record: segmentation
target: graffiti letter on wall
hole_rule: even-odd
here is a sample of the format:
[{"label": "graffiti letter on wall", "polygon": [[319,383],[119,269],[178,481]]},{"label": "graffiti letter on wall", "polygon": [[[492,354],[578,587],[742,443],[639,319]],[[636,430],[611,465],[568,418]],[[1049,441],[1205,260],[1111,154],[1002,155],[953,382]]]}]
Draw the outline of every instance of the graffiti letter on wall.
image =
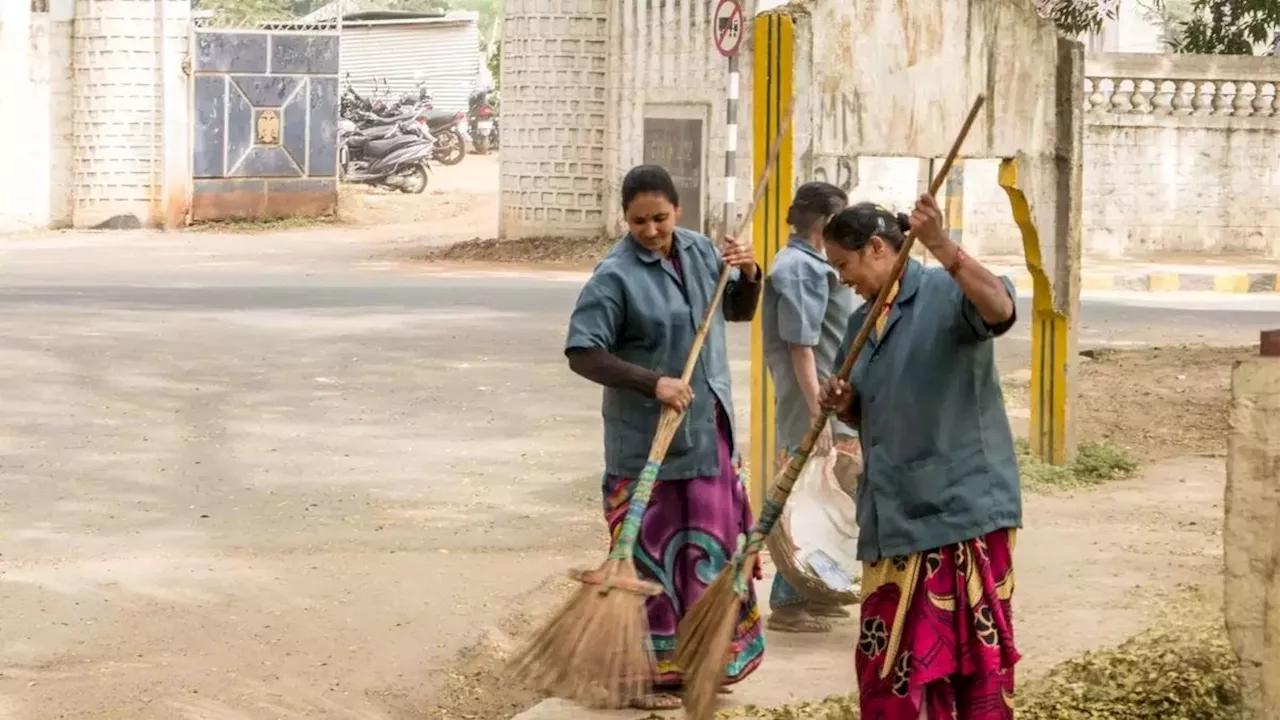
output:
[{"label": "graffiti letter on wall", "polygon": [[860,122],[858,107],[858,99],[855,92],[841,91],[824,93],[820,96],[815,133],[814,149],[818,154],[849,155],[861,141]]},{"label": "graffiti letter on wall", "polygon": [[813,180],[830,183],[839,187],[849,194],[857,184],[857,159],[841,155],[837,156],[823,156],[819,155],[813,161]]}]

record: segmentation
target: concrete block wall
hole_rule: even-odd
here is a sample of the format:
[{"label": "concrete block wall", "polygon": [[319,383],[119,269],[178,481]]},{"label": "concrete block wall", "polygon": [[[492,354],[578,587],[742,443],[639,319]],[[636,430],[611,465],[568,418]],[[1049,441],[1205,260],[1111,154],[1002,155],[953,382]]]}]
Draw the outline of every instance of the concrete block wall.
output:
[{"label": "concrete block wall", "polygon": [[[504,239],[545,236],[592,237],[619,232],[623,225],[618,203],[619,182],[627,170],[644,161],[644,118],[649,117],[701,118],[704,122],[703,192],[704,226],[718,229],[725,191],[723,158],[727,146],[726,127],[727,63],[712,43],[711,19],[714,3],[697,0],[510,0],[506,8],[503,48],[503,137],[499,234]],[[743,43],[737,153],[738,213],[745,209],[753,174],[751,150],[750,53]]]},{"label": "concrete block wall", "polygon": [[[1197,253],[1268,258],[1280,256],[1280,117],[1276,78],[1280,76],[1280,57],[1177,56],[1115,53],[1089,56],[1086,69],[1082,253],[1091,257],[1114,257]],[[1021,242],[1004,191],[997,185],[998,160],[965,161],[964,240],[975,254],[1022,254]],[[912,174],[916,160],[859,158],[859,184],[855,197],[866,187],[880,203],[909,203],[917,188]]]},{"label": "concrete block wall", "polygon": [[[704,229],[711,233],[722,227],[725,192],[724,159],[728,143],[726,116],[728,60],[717,51],[712,36],[712,16],[716,3],[710,0],[624,0],[616,3],[620,54],[620,66],[616,82],[619,93],[618,116],[612,132],[619,138],[615,169],[606,180],[606,217],[612,222],[611,231],[618,232],[624,227],[619,204],[619,184],[626,171],[644,161],[644,119],[650,117],[697,118],[703,119],[703,192],[699,202],[703,209]],[[742,214],[750,200],[754,179],[752,145],[752,55],[749,19],[740,49],[740,83],[736,153],[736,214]],[[754,2],[743,2],[745,17],[751,19]]]},{"label": "concrete block wall", "polygon": [[1084,207],[1087,252],[1111,256],[1158,251],[1280,255],[1280,119],[1269,127],[1197,126],[1211,118],[1157,125],[1127,124],[1121,115],[1107,124],[1095,122],[1086,128],[1086,203]]},{"label": "concrete block wall", "polygon": [[552,235],[573,238],[598,237],[607,225],[603,210],[606,180],[608,115],[613,111],[607,108],[610,0],[508,0],[505,9],[502,50],[502,149],[500,161],[500,238],[511,239]]},{"label": "concrete block wall", "polygon": [[[77,227],[92,226],[117,217],[131,217],[141,224],[155,224],[162,216],[165,110],[179,111],[177,107],[166,108],[162,78],[165,67],[164,35],[167,31],[186,39],[187,25],[179,10],[188,3],[168,0],[159,3],[148,0],[77,0],[75,8],[73,68],[74,72],[74,205],[73,222]],[[177,22],[168,22],[163,11],[174,10]]]}]

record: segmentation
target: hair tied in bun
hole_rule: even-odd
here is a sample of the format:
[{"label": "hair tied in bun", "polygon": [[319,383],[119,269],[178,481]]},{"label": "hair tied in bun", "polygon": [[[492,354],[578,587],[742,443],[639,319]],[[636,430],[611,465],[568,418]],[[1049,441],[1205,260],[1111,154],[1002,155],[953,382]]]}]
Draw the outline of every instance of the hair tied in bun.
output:
[{"label": "hair tied in bun", "polygon": [[904,233],[910,232],[910,220],[909,216],[903,213],[898,213],[896,217],[898,228]]}]

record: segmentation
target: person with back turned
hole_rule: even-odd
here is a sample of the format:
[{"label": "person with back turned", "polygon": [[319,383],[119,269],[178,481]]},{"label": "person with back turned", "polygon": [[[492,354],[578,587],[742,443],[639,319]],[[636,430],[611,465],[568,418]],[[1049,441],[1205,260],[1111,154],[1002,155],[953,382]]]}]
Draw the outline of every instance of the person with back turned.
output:
[{"label": "person with back turned", "polygon": [[[854,310],[855,296],[827,260],[822,232],[828,220],[848,204],[847,194],[835,185],[823,182],[808,182],[798,188],[786,219],[793,230],[787,246],[776,255],[766,279],[762,312],[764,354],[775,387],[775,434],[780,451],[779,468],[785,465],[820,412],[819,397],[821,385],[835,369],[833,364],[849,317]],[[798,590],[780,572],[774,577],[770,598],[771,613],[766,627],[779,632],[812,633],[827,632],[832,628],[825,618],[847,618],[851,614],[840,606],[813,601]],[[839,421],[829,424],[813,452],[813,462],[823,462],[837,444],[856,447],[853,430]]]}]

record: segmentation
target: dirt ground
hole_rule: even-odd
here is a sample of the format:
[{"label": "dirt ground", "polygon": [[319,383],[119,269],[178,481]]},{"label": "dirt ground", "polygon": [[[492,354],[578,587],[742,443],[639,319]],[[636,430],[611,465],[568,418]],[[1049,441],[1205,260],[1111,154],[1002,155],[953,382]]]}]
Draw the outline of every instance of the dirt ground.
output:
[{"label": "dirt ground", "polygon": [[[1220,569],[1223,465],[1231,361],[1248,348],[1198,347],[1087,350],[1082,362],[1080,425],[1085,439],[1105,439],[1127,448],[1145,462],[1139,478],[1094,490],[1026,498],[1027,528],[1019,537],[1018,632],[1026,671],[1034,674],[1086,650],[1114,644],[1144,628],[1153,610],[1190,587],[1216,582]],[[770,635],[766,663],[725,704],[773,705],[849,691],[856,625],[847,621],[825,636]],[[526,691],[503,681],[498,671],[504,654],[535,626],[527,610],[503,626],[510,635],[477,645],[457,668],[435,717],[504,719],[538,699]],[[584,713],[576,708],[550,717],[638,717],[644,713]],[[1025,383],[1014,379],[1011,397],[1025,399]],[[757,586],[767,591],[769,578]]]},{"label": "dirt ground", "polygon": [[[0,421],[0,470],[0,720],[275,720],[284,718],[494,720],[510,717],[537,699],[496,673],[502,658],[566,592],[565,569],[600,560],[604,540],[598,510],[599,396],[567,373],[558,345],[576,281],[516,273],[485,276],[390,260],[405,251],[493,235],[497,159],[468,157],[460,166],[439,169],[429,194],[414,198],[365,193],[344,197],[345,225],[254,234],[55,234],[7,239],[0,251]],[[1151,607],[1186,586],[1213,581],[1219,568],[1224,410],[1232,348],[1113,349],[1091,328],[1099,350],[1081,364],[1081,432],[1126,446],[1147,462],[1140,478],[1091,491],[1027,497],[1027,530],[1020,538],[1019,632],[1030,673],[1087,648],[1119,641],[1144,625]],[[854,627],[844,625],[825,638],[770,636],[769,659],[734,699],[768,705],[849,690]],[[740,410],[746,408],[749,332],[738,326],[729,333]],[[998,346],[1002,370],[1015,388],[1026,363],[1026,336],[1018,334]],[[1181,337],[1182,325],[1152,322],[1141,337]]]},{"label": "dirt ground", "polygon": [[1220,348],[1204,346],[1169,346],[1147,349],[1106,349],[1093,351],[1081,361],[1081,429],[1083,438],[1109,440],[1126,448],[1143,460],[1181,455],[1202,454],[1217,455],[1224,454],[1231,369],[1234,360],[1245,354],[1256,354],[1256,348]]}]

